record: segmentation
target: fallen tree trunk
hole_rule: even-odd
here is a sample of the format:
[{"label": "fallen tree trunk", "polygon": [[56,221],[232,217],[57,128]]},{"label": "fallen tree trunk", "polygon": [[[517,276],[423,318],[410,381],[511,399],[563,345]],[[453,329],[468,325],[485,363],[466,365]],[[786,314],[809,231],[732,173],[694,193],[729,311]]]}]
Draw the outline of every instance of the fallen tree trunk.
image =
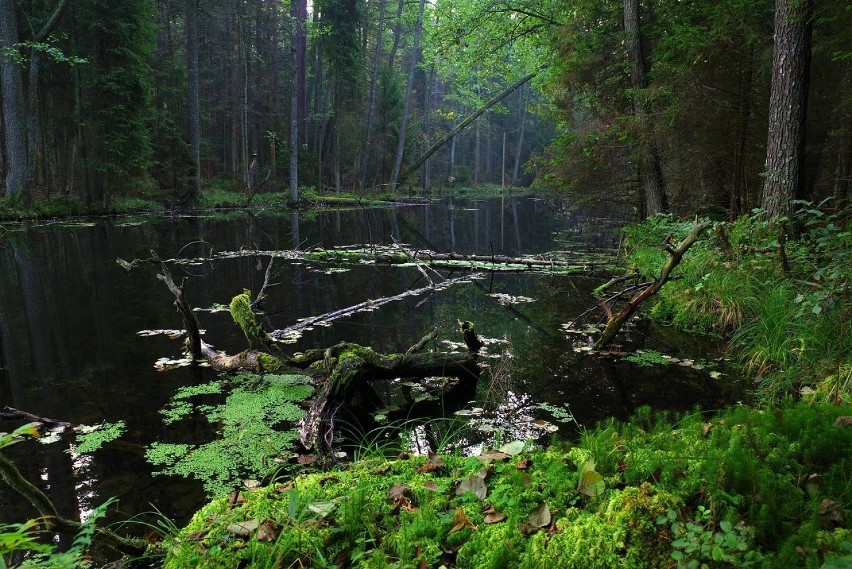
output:
[{"label": "fallen tree trunk", "polygon": [[[202,341],[192,308],[183,296],[181,287],[176,286],[166,265],[154,254],[150,260],[128,262],[119,260],[119,264],[129,270],[138,264],[148,262],[159,263],[161,272],[160,277],[175,297],[187,327],[188,344],[198,346],[198,359],[207,361],[214,369],[225,372],[248,370],[260,373],[307,373],[318,386],[308,414],[300,429],[302,444],[310,450],[318,441],[320,424],[333,416],[332,407],[344,403],[351,389],[357,389],[372,381],[397,378],[457,377],[461,381],[474,381],[479,377],[478,353],[482,343],[476,335],[470,322],[463,323],[462,333],[468,349],[468,353],[436,352],[423,352],[423,348],[437,336],[437,330],[432,331],[402,354],[382,354],[368,347],[344,342],[323,350],[315,349],[291,355],[285,354],[277,345],[273,334],[267,333],[257,319],[252,307],[250,293],[247,289],[233,298],[229,306],[233,320],[242,329],[250,348],[233,356],[218,351]],[[302,327],[334,319],[334,312],[303,323]],[[445,288],[459,279],[451,279],[431,286],[427,290]],[[360,305],[344,310],[350,314]],[[400,296],[407,296],[419,291],[408,291]]]},{"label": "fallen tree trunk", "polygon": [[[541,255],[533,257],[513,257],[502,255],[470,255],[458,253],[440,253],[428,250],[409,250],[396,246],[373,246],[368,248],[364,247],[352,247],[322,248],[299,251],[294,250],[266,251],[247,249],[218,253],[217,258],[228,258],[263,255],[291,260],[299,260],[308,262],[341,265],[350,264],[405,265],[415,263],[436,268],[499,271],[539,271],[572,274],[606,270],[612,268],[611,255],[606,251],[596,252],[593,256],[588,253],[558,252],[559,257],[553,254]],[[563,256],[576,256],[572,259],[567,259]]]},{"label": "fallen tree trunk", "polygon": [[670,280],[672,271],[677,267],[686,251],[699,239],[703,232],[709,228],[711,223],[696,223],[694,227],[684,240],[680,242],[676,248],[667,243],[665,247],[669,256],[660,271],[659,275],[652,282],[645,285],[639,292],[629,299],[619,312],[609,310],[606,327],[594,345],[595,349],[599,350],[610,344],[617,334],[638,309],[642,303],[659,292],[662,287]]},{"label": "fallen tree trunk", "polygon": [[443,137],[435,143],[410,164],[406,168],[401,175],[397,183],[401,184],[427,160],[438,150],[445,144],[451,140],[480,116],[497,103],[539,74],[537,70],[526,75],[500,92],[478,109],[469,115]]}]

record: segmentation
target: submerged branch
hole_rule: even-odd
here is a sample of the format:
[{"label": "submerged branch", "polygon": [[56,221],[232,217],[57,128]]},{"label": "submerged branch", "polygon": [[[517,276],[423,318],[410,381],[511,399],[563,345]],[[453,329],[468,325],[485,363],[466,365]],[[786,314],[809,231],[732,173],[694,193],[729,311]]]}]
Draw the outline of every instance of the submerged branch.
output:
[{"label": "submerged branch", "polygon": [[316,325],[323,325],[333,321],[356,313],[373,310],[385,304],[426,293],[444,290],[456,284],[470,281],[483,275],[476,273],[469,275],[448,279],[440,283],[416,289],[412,289],[398,294],[374,300],[370,299],[348,307],[304,319],[286,328],[273,331],[269,335],[276,340],[285,339],[301,331]]},{"label": "submerged branch", "polygon": [[[50,499],[38,488],[25,479],[16,466],[2,454],[0,454],[0,477],[17,493],[34,507],[45,521],[46,525],[50,528],[63,533],[75,534],[85,527],[79,522],[61,517]],[[141,554],[146,550],[147,544],[142,540],[124,537],[102,528],[96,528],[94,537],[103,543],[124,553],[133,554]]]}]

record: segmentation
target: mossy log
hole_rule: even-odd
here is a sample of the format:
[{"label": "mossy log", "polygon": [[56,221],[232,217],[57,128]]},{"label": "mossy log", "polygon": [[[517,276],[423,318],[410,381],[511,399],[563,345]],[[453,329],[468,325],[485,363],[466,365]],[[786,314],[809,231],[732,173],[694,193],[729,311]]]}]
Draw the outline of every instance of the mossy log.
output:
[{"label": "mossy log", "polygon": [[636,312],[642,303],[658,293],[663,286],[670,280],[672,272],[677,266],[686,252],[712,224],[706,223],[696,223],[691,231],[684,240],[679,243],[676,248],[667,243],[665,249],[669,256],[663,265],[657,278],[649,283],[631,298],[627,302],[618,312],[607,310],[608,317],[606,327],[594,345],[595,349],[599,350],[610,344],[621,329]]},{"label": "mossy log", "polygon": [[[400,377],[421,378],[440,376],[456,377],[465,381],[475,380],[479,375],[477,353],[482,344],[476,336],[471,322],[461,330],[469,349],[468,353],[430,352],[421,351],[437,334],[437,330],[433,330],[403,354],[383,354],[365,346],[344,342],[323,350],[315,349],[290,355],[283,352],[259,322],[251,306],[250,292],[245,290],[233,298],[229,306],[233,320],[243,331],[250,348],[235,355],[230,355],[217,351],[201,340],[197,325],[187,327],[188,345],[197,345],[199,352],[197,358],[206,360],[213,369],[226,372],[245,370],[273,373],[291,373],[297,370],[312,377],[317,384],[317,391],[300,431],[302,442],[306,448],[312,448],[317,440],[321,423],[328,418],[327,410],[345,401],[349,388],[357,388],[368,382]],[[161,263],[162,277],[178,300],[183,314],[193,314],[179,287],[175,286],[165,265]]]}]

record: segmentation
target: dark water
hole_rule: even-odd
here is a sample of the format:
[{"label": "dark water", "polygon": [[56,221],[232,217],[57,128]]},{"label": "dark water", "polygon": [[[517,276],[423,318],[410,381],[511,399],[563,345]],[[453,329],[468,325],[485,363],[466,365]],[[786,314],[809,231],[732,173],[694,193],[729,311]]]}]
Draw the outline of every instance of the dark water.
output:
[{"label": "dark water", "polygon": [[[97,220],[81,225],[57,223],[16,229],[0,240],[0,403],[46,417],[84,424],[123,420],[129,428],[121,440],[87,456],[70,453],[70,437],[49,446],[27,441],[5,451],[15,459],[25,477],[44,489],[64,516],[77,519],[111,496],[119,498],[119,519],[156,509],[182,523],[205,500],[197,481],[152,475],[143,453],[149,443],[196,436],[200,441],[214,434],[203,418],[165,427],[158,412],[178,387],[212,379],[212,371],[184,368],[158,373],[153,364],[159,357],[180,357],[181,343],[162,336],[139,337],[140,330],[180,328],[181,320],[164,285],[157,280],[155,267],[144,266],[127,273],[114,260],[147,257],[152,249],[163,258],[211,257],[211,253],[243,249],[274,250],[396,241],[444,252],[517,255],[564,249],[580,251],[612,246],[616,234],[602,220],[567,218],[537,199],[514,199],[407,206],[377,209],[253,215],[243,212],[214,216]],[[727,396],[706,373],[683,368],[652,368],[578,356],[560,326],[589,307],[589,293],[600,282],[592,278],[522,274],[496,274],[425,297],[413,297],[306,332],[293,349],[329,346],[346,339],[386,351],[403,351],[436,325],[444,338],[454,338],[458,320],[473,320],[480,335],[507,342],[493,344],[492,351],[511,347],[511,381],[492,421],[506,440],[533,434],[524,420],[554,418],[534,405],[542,402],[571,411],[577,424],[590,425],[605,417],[627,418],[640,405],[676,410],[719,406]],[[300,319],[426,285],[422,275],[414,268],[359,266],[345,272],[327,274],[326,267],[280,261],[275,266],[275,283],[266,307],[269,328],[282,328]],[[245,287],[256,293],[264,279],[268,257],[246,256],[172,268],[175,278],[185,278],[187,299],[197,308],[226,303]],[[638,329],[631,336],[637,345],[694,357],[713,357],[715,345]],[[245,347],[228,314],[203,312],[198,314],[207,342],[232,353]],[[0,521],[21,521],[34,514],[19,497],[0,487]],[[503,306],[494,293],[532,299]],[[393,386],[378,386],[383,395],[393,400]],[[18,424],[6,420],[0,428],[7,431]]]}]

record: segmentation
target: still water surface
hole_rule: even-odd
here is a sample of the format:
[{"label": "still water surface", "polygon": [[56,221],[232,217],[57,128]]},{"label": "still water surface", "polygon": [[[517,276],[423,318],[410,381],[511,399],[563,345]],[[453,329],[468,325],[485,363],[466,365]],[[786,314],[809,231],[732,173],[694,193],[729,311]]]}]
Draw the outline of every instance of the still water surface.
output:
[{"label": "still water surface", "polygon": [[[268,257],[246,256],[210,261],[213,252],[248,250],[278,250],[394,242],[432,251],[518,256],[556,250],[587,251],[613,247],[618,237],[611,224],[600,219],[559,213],[542,201],[525,197],[467,202],[440,201],[426,205],[279,214],[238,212],[205,216],[101,219],[81,224],[52,223],[20,228],[0,240],[0,403],[41,416],[82,424],[124,420],[128,430],[121,440],[89,456],[74,454],[70,436],[49,446],[26,441],[8,450],[26,477],[43,488],[65,516],[79,518],[109,497],[119,497],[120,518],[156,509],[182,523],[205,500],[199,482],[153,475],[144,458],[145,447],[154,441],[207,440],[215,434],[204,418],[164,427],[158,412],[178,387],[211,380],[211,370],[183,368],[158,373],[153,363],[161,357],[179,358],[182,344],[161,335],[139,337],[141,330],[181,328],[181,319],[154,267],[144,266],[127,273],[115,260],[147,257],[152,249],[162,258],[208,258],[192,266],[171,266],[174,277],[185,278],[186,295],[192,305],[203,308],[226,303],[244,288],[256,293],[263,283]],[[591,277],[499,273],[428,296],[412,297],[305,332],[292,350],[352,341],[389,352],[403,351],[436,325],[443,339],[456,339],[457,320],[473,320],[480,335],[497,340],[491,351],[510,350],[512,387],[491,423],[505,440],[538,434],[528,421],[538,419],[559,423],[537,404],[544,403],[569,411],[576,421],[567,430],[608,417],[627,418],[640,404],[679,411],[720,406],[729,397],[705,371],[646,367],[577,355],[561,326],[589,307],[589,293],[600,281]],[[265,315],[270,329],[280,329],[301,319],[426,285],[416,268],[357,266],[341,273],[307,263],[277,261]],[[694,358],[714,358],[716,346],[704,341],[636,329],[633,344]],[[244,348],[243,339],[226,312],[199,312],[206,342],[232,353]],[[20,521],[34,515],[20,499],[0,487],[0,521]],[[393,387],[379,387],[386,397]],[[16,426],[7,420],[0,430]]]}]

